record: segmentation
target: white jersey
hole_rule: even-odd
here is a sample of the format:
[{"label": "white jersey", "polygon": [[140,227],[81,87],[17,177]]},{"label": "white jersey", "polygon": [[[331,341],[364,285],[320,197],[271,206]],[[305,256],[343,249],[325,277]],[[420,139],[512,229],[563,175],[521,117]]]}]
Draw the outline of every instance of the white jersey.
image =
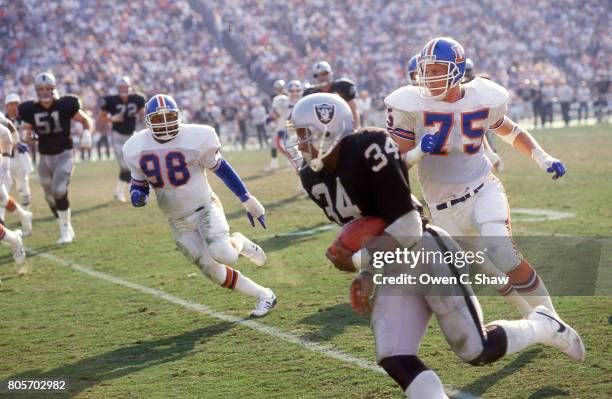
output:
[{"label": "white jersey", "polygon": [[13,144],[14,145],[18,144],[20,142],[20,138],[19,133],[17,127],[13,124],[15,127],[15,131],[8,129],[9,124],[12,123],[1,111],[0,113],[0,125],[7,127],[10,136]]},{"label": "white jersey", "polygon": [[164,214],[170,219],[177,219],[188,215],[200,207],[210,203],[212,196],[212,191],[206,179],[206,173],[204,169],[214,168],[220,160],[220,142],[214,129],[210,126],[193,124],[181,124],[179,134],[173,139],[164,143],[157,142],[149,129],[144,129],[134,134],[125,144],[123,148],[124,157],[130,169],[135,184],[147,182],[154,190],[156,194],[158,205]]},{"label": "white jersey", "polygon": [[428,203],[440,203],[462,193],[472,183],[476,183],[491,172],[491,164],[485,155],[482,143],[484,134],[489,129],[501,121],[506,113],[509,94],[504,88],[489,80],[477,77],[469,83],[463,85],[464,97],[453,103],[430,99],[424,99],[419,96],[419,88],[414,86],[406,86],[396,90],[386,98],[388,132],[403,139],[414,141],[417,145],[425,134],[437,134],[445,140],[432,153],[425,156],[419,163],[418,176]]},{"label": "white jersey", "polygon": [[285,130],[286,123],[289,118],[293,104],[289,97],[284,94],[279,94],[273,98],[272,107],[275,113],[279,116],[276,123],[277,130]]}]

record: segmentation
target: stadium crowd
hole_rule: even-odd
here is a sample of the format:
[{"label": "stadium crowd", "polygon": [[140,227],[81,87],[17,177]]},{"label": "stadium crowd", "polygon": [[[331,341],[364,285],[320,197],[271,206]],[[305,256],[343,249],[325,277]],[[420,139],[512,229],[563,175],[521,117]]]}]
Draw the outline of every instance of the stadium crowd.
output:
[{"label": "stadium crowd", "polygon": [[186,120],[209,123],[234,136],[247,128],[253,136],[262,119],[261,106],[268,107],[271,82],[277,79],[310,81],[310,64],[325,58],[334,68],[336,76],[347,76],[368,93],[360,102],[381,108],[384,96],[406,82],[405,63],[432,35],[449,34],[465,45],[468,56],[474,60],[477,72],[484,72],[511,90],[517,103],[511,111],[518,116],[534,115],[540,122],[547,123],[558,103],[565,119],[575,110],[581,113],[592,106],[605,109],[608,99],[612,50],[612,36],[605,2],[596,1],[546,0],[535,3],[525,0],[516,0],[510,8],[494,0],[455,2],[444,0],[410,4],[377,0],[351,0],[343,2],[289,0],[281,3],[270,0],[227,0],[223,2],[187,0],[158,0],[150,2],[120,2],[85,0],[63,0],[51,2],[20,0],[5,3],[0,12],[0,98],[15,91],[25,98],[33,97],[33,78],[39,71],[52,70],[58,78],[62,91],[78,93],[87,109],[96,111],[100,97],[113,90],[113,78],[118,75],[129,75],[137,88],[147,96],[159,92],[171,92],[186,111]]}]

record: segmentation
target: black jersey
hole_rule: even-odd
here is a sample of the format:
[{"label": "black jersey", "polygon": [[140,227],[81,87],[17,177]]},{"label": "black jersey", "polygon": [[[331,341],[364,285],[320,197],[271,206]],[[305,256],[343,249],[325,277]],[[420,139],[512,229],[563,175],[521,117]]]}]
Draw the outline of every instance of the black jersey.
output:
[{"label": "black jersey", "polygon": [[356,95],[356,87],[354,83],[349,79],[345,78],[341,78],[332,82],[330,90],[326,91],[322,91],[320,87],[314,86],[307,89],[303,91],[303,97],[311,94],[324,92],[329,93],[335,93],[339,95],[347,102],[355,99]]},{"label": "black jersey", "polygon": [[131,135],[135,132],[137,115],[140,110],[143,109],[146,101],[144,96],[142,94],[135,93],[127,95],[127,101],[123,101],[119,95],[111,95],[102,97],[101,110],[105,111],[112,115],[120,114],[123,115],[123,122],[112,122],[112,129],[117,132],[124,135]]},{"label": "black jersey", "polygon": [[54,100],[49,108],[45,108],[41,103],[32,101],[27,101],[20,104],[18,108],[20,117],[24,122],[30,124],[33,128],[38,138],[38,150],[41,154],[50,155],[54,155],[73,148],[73,144],[71,136],[71,120],[81,108],[80,100],[76,97],[71,95],[67,95]]},{"label": "black jersey", "polygon": [[325,213],[330,220],[338,224],[342,225],[362,216],[376,216],[384,218],[388,223],[392,223],[397,219],[416,208],[411,198],[407,167],[400,157],[398,147],[385,130],[378,128],[366,128],[344,138],[339,145],[341,146],[337,164],[334,172],[328,172],[324,169],[319,172],[315,172],[307,166],[300,171],[301,182],[308,195]]}]

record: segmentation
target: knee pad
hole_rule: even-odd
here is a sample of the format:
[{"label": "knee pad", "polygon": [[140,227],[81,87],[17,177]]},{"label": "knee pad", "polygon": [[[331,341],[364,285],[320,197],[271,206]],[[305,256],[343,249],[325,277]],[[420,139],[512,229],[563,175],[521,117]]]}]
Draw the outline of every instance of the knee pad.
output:
[{"label": "knee pad", "polygon": [[122,167],[119,173],[119,179],[120,181],[129,183],[131,180],[131,174],[130,170]]},{"label": "knee pad", "polygon": [[503,328],[497,325],[491,325],[486,326],[486,336],[483,343],[483,348],[480,354],[476,357],[466,362],[474,366],[482,366],[496,361],[504,356],[507,351],[507,337]]},{"label": "knee pad", "polygon": [[480,229],[482,246],[487,249],[487,255],[498,269],[505,273],[507,273],[514,269],[521,261],[520,252],[513,241],[507,226],[505,223],[497,222],[490,222],[482,224]]},{"label": "knee pad", "polygon": [[55,208],[59,211],[64,211],[68,209],[69,207],[69,202],[67,193],[60,197],[55,197]]},{"label": "knee pad", "polygon": [[234,265],[238,260],[239,254],[238,250],[234,245],[232,241],[228,237],[224,237],[213,240],[208,246],[209,251],[211,256],[213,260],[219,263],[227,265]]},{"label": "knee pad", "polygon": [[380,361],[380,366],[386,371],[388,375],[396,381],[404,392],[406,389],[419,374],[428,369],[416,355],[401,355],[399,356],[393,356],[385,358]]},{"label": "knee pad", "polygon": [[210,259],[199,258],[197,265],[205,276],[215,283],[222,285],[226,281],[227,271],[227,267],[223,265],[213,261]]}]

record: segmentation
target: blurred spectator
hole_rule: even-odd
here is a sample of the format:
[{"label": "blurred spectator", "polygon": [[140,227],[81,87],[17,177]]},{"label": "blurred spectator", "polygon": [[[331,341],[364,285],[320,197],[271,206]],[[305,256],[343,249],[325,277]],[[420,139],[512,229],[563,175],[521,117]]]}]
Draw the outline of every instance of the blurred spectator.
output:
[{"label": "blurred spectator", "polygon": [[371,124],[369,118],[369,114],[371,110],[372,106],[372,101],[367,90],[362,90],[359,95],[355,100],[357,104],[357,108],[360,113],[361,126],[367,126]]},{"label": "blurred spectator", "polygon": [[553,105],[555,94],[555,88],[550,81],[546,81],[541,89],[542,105],[541,119],[542,123],[541,124],[543,128],[547,122],[552,126],[553,116]]},{"label": "blurred spectator", "polygon": [[588,119],[589,103],[592,99],[591,96],[591,92],[588,85],[588,82],[582,81],[580,86],[577,91],[576,97],[578,102],[578,119],[581,123],[584,117],[585,122]]},{"label": "blurred spectator", "polygon": [[256,100],[252,109],[251,110],[251,117],[256,130],[257,136],[258,141],[260,149],[267,147],[267,136],[265,127],[265,123],[267,118],[267,112],[265,108],[260,100]]},{"label": "blurred spectator", "polygon": [[569,126],[570,119],[570,109],[571,105],[574,100],[574,91],[567,83],[563,78],[559,83],[556,94],[561,107],[562,118],[563,118],[566,127]]}]

